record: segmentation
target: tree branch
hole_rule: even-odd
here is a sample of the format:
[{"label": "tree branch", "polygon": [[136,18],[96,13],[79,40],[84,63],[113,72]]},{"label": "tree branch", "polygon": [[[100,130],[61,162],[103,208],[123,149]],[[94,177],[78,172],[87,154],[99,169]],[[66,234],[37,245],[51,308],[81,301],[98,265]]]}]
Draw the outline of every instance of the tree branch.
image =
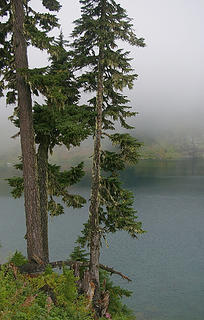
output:
[{"label": "tree branch", "polygon": [[[73,266],[74,264],[78,264],[80,266],[87,267],[89,266],[89,262],[71,261],[58,261],[49,263],[53,268],[59,267],[60,268],[64,265]],[[116,274],[129,281],[133,281],[130,278],[118,271],[112,268],[102,264],[99,265],[99,266],[101,269],[106,271],[112,274]]]},{"label": "tree branch", "polygon": [[[45,271],[46,265],[39,264],[35,263],[28,263],[24,265],[19,267],[18,268],[21,273],[36,273]],[[47,265],[49,265],[53,268],[61,268],[64,266],[68,266],[72,267],[75,265],[77,265],[81,267],[87,267],[89,266],[89,262],[87,261],[88,262],[74,261],[70,260],[68,261],[59,261],[51,262]],[[129,281],[133,281],[131,279],[122,273],[116,270],[111,267],[106,266],[106,265],[101,264],[99,265],[100,269],[104,270],[112,274],[116,274],[120,276],[124,279]],[[2,266],[3,265],[0,265],[0,271]]]},{"label": "tree branch", "polygon": [[100,266],[99,264],[100,268],[106,271],[111,273],[112,274],[116,274],[120,276],[124,279],[129,280],[127,281],[132,281],[130,278],[118,271],[117,271],[114,269],[105,265],[100,264]]}]

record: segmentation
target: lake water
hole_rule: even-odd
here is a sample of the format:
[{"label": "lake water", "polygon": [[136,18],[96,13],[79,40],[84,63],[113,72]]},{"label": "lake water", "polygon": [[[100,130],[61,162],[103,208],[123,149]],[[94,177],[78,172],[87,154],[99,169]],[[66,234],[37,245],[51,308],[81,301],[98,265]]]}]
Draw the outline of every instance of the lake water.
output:
[{"label": "lake water", "polygon": [[[109,248],[104,247],[101,257],[101,262],[105,263],[126,274],[133,280],[130,284],[114,275],[114,278],[118,284],[133,291],[133,296],[125,301],[135,312],[138,320],[204,320],[204,199],[204,160],[186,160],[182,161],[141,161],[135,169],[127,170],[123,175],[123,179],[126,186],[134,191],[135,197],[135,205],[144,228],[147,232],[137,240],[130,239],[123,231],[108,238]],[[0,252],[0,260],[4,261],[16,249],[25,252],[25,242],[23,238],[25,231],[23,207],[23,200],[15,200],[10,197],[6,185],[2,182],[0,188],[1,213],[0,236],[1,247]],[[88,210],[86,206],[83,210],[75,210],[67,209],[65,215],[50,220],[49,232],[50,244],[50,253],[51,259],[63,259],[68,257],[84,222],[86,221]],[[80,192],[88,197],[88,190],[84,183],[80,188]]]}]

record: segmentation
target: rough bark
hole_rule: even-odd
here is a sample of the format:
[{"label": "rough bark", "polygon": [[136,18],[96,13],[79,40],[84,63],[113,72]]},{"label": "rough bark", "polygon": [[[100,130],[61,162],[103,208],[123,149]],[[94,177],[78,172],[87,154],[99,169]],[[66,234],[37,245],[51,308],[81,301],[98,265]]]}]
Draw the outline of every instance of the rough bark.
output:
[{"label": "rough bark", "polygon": [[99,304],[100,296],[99,268],[100,246],[100,242],[101,234],[100,236],[99,218],[99,214],[100,198],[99,194],[100,182],[100,176],[101,168],[100,170],[101,147],[102,125],[102,117],[103,95],[103,66],[102,62],[103,56],[103,50],[101,47],[99,51],[98,76],[98,83],[96,105],[97,110],[96,123],[96,128],[94,146],[94,152],[92,172],[92,184],[91,201],[89,210],[90,214],[90,227],[91,231],[90,233],[91,237],[90,242],[90,263],[89,270],[91,279],[94,283],[95,287],[95,291],[93,301],[94,308],[96,311],[96,313],[100,313],[100,308]]},{"label": "rough bark", "polygon": [[40,203],[41,225],[42,231],[43,249],[43,261],[48,264],[49,259],[48,238],[48,152],[49,142],[47,137],[41,137],[41,140],[38,149],[37,159],[38,167],[38,180],[40,199]]},{"label": "rough bark", "polygon": [[20,123],[20,130],[21,146],[23,162],[24,193],[25,201],[26,224],[27,230],[27,250],[28,258],[31,262],[33,255],[43,258],[40,212],[38,185],[37,170],[37,164],[35,151],[34,134],[32,116],[32,102],[30,89],[25,80],[25,78],[20,70],[28,68],[27,47],[23,32],[24,28],[24,15],[23,0],[11,0],[13,12],[13,29],[14,51],[15,57],[16,81],[18,96],[19,117]]}]

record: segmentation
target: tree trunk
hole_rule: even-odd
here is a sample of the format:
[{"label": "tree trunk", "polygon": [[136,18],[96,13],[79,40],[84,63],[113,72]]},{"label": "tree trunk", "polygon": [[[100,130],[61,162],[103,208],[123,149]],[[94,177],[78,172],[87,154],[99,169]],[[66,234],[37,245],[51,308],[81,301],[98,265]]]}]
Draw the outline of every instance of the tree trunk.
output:
[{"label": "tree trunk", "polygon": [[44,137],[42,137],[38,148],[38,181],[40,197],[40,203],[41,225],[42,230],[43,250],[43,261],[46,263],[50,262],[49,261],[48,238],[48,154],[49,142],[48,138]]},{"label": "tree trunk", "polygon": [[42,261],[43,257],[42,236],[41,231],[40,210],[39,197],[37,171],[37,163],[35,151],[34,134],[32,116],[32,102],[30,89],[26,82],[24,77],[21,72],[21,69],[28,69],[27,47],[23,32],[24,28],[24,17],[25,19],[23,4],[23,0],[11,0],[13,15],[13,28],[14,50],[15,57],[16,81],[18,96],[19,117],[20,123],[21,151],[22,149],[23,165],[24,189],[27,236],[27,251],[29,262],[35,257],[39,257]]},{"label": "tree trunk", "polygon": [[99,214],[100,198],[99,194],[100,182],[100,167],[101,147],[102,125],[102,116],[103,94],[103,67],[102,63],[103,55],[103,51],[101,48],[99,53],[98,74],[98,82],[97,97],[96,106],[97,110],[96,123],[96,128],[94,146],[94,152],[92,174],[92,186],[91,201],[89,210],[90,214],[90,226],[91,230],[90,251],[90,265],[89,270],[91,279],[95,285],[95,292],[93,302],[93,304],[97,314],[99,314],[100,307],[98,304],[100,297],[99,267],[100,247],[100,242],[101,234],[100,236],[99,218]]}]

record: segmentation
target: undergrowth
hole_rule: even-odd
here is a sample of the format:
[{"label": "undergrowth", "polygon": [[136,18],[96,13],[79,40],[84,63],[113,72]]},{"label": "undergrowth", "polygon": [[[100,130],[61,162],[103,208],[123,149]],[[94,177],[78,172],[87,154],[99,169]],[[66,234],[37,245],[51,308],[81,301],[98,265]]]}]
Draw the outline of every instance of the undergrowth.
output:
[{"label": "undergrowth", "polygon": [[[36,275],[21,274],[16,267],[26,263],[26,259],[17,251],[9,262],[1,267],[0,276],[0,319],[3,320],[93,320],[94,318],[92,311],[88,306],[88,300],[82,295],[78,295],[77,291],[76,280],[72,271],[65,267],[60,274],[54,271],[48,266],[44,272]],[[109,291],[111,300],[108,312],[112,320],[131,320],[135,319],[121,301],[122,296],[129,296],[130,292],[113,285],[107,273],[101,272],[101,279],[102,283],[106,278],[106,290]],[[107,317],[100,320],[107,320]]]}]

